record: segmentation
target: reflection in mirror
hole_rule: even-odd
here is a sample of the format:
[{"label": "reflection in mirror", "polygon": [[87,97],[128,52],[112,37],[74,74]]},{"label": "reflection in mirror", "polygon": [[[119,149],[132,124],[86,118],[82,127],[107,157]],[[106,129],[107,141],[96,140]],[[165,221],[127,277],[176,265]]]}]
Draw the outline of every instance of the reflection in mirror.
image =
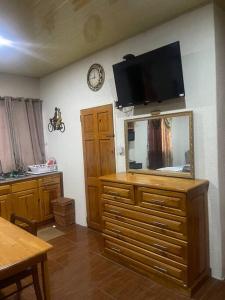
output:
[{"label": "reflection in mirror", "polygon": [[184,113],[167,115],[149,118],[126,121],[126,140],[127,166],[128,170],[143,172],[155,171],[162,173],[166,173],[177,172],[174,176],[185,177],[193,177],[193,160],[192,137],[190,128],[192,128],[192,112],[186,112]]}]

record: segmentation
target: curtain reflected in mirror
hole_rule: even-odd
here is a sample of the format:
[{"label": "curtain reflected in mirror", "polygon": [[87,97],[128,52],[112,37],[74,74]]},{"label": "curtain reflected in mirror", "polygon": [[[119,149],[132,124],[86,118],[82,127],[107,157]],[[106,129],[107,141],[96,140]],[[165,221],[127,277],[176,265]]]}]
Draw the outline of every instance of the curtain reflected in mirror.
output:
[{"label": "curtain reflected in mirror", "polygon": [[162,172],[167,172],[188,173],[190,174],[193,169],[193,161],[192,157],[193,155],[192,142],[193,137],[190,135],[192,126],[192,114],[188,112],[180,115],[175,115],[173,114],[151,118],[132,120],[127,121],[125,128],[126,128],[126,140],[127,165],[128,169],[146,172],[146,171],[151,170]]}]

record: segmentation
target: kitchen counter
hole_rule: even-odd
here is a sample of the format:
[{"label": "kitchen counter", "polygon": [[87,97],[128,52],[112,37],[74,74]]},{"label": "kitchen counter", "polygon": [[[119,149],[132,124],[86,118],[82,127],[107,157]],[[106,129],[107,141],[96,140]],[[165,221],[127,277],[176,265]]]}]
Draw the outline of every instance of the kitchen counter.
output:
[{"label": "kitchen counter", "polygon": [[8,184],[10,183],[11,185],[11,183],[30,180],[37,179],[48,176],[56,174],[60,174],[63,172],[59,171],[53,171],[55,172],[50,172],[38,174],[27,174],[26,176],[18,177],[5,178],[1,179],[0,177],[0,185]]}]

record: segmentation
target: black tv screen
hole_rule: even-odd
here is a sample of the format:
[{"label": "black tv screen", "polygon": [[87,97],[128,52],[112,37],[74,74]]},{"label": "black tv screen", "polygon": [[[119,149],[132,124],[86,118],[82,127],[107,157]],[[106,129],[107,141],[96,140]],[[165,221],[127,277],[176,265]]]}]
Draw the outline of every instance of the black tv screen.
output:
[{"label": "black tv screen", "polygon": [[117,93],[118,98],[117,107],[134,106],[140,104],[145,104],[153,102],[159,102],[170,99],[179,97],[183,97],[185,93],[184,88],[180,47],[179,41],[132,58],[126,60],[117,64],[113,65],[113,69]]}]

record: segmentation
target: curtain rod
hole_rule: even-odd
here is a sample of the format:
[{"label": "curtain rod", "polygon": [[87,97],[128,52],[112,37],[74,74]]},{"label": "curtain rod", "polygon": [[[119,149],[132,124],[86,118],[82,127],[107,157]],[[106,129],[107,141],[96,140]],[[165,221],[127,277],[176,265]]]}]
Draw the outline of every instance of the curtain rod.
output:
[{"label": "curtain rod", "polygon": [[5,97],[0,96],[0,100],[4,100],[9,98],[9,99],[13,100],[22,101],[28,101],[26,102],[31,101],[38,101],[36,102],[41,101],[41,102],[44,100],[38,99],[28,98],[22,97],[18,97],[4,96]]}]

